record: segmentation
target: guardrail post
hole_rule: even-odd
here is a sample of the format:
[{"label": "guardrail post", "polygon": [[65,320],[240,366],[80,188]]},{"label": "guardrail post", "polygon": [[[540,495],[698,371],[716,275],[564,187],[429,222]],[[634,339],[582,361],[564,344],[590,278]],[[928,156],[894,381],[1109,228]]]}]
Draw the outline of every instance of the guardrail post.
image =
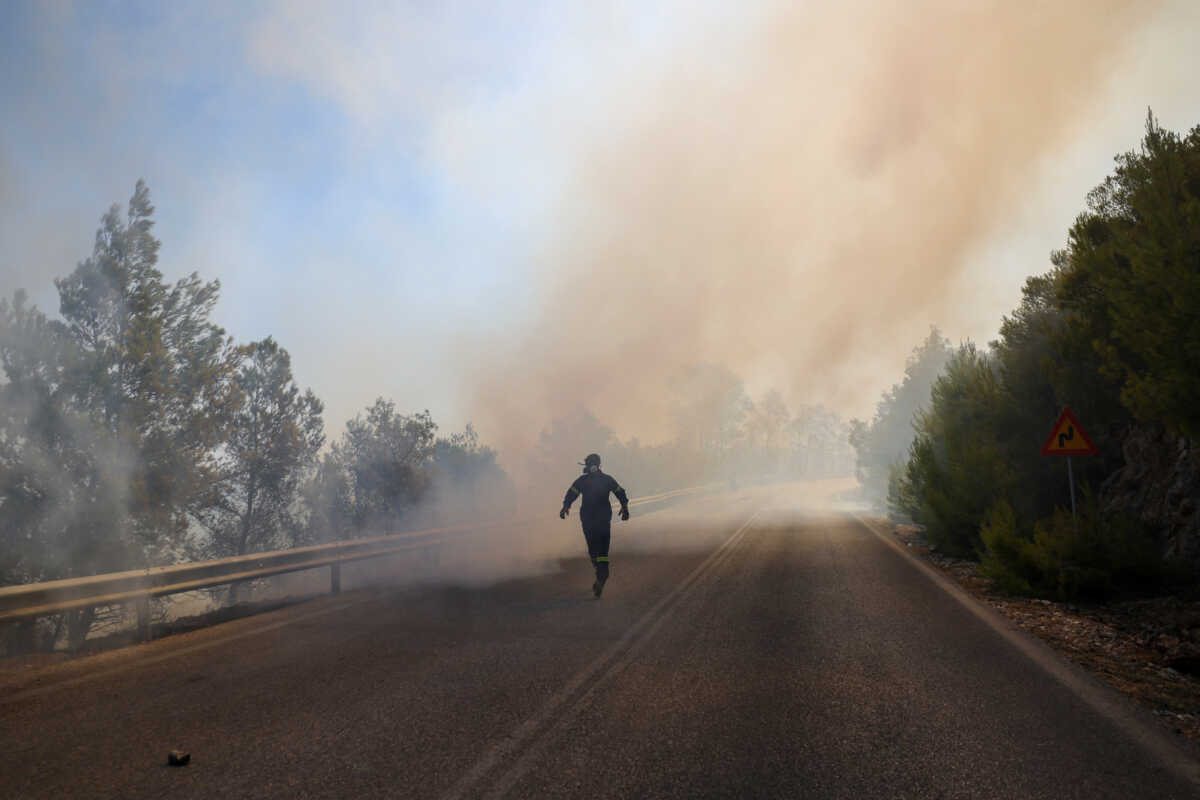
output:
[{"label": "guardrail post", "polygon": [[[362,540],[337,542],[294,549],[251,554],[217,560],[149,569],[0,587],[0,624],[17,623],[23,626],[36,618],[99,605],[105,607],[120,606],[125,614],[133,607],[137,617],[137,635],[140,640],[150,640],[152,632],[151,598],[229,584],[230,603],[235,602],[241,585],[281,574],[331,566],[331,592],[336,594],[341,592],[341,564],[423,550],[427,565],[435,566],[439,563],[442,544],[441,536],[452,531],[465,532],[474,529],[470,524],[435,530],[406,532],[398,536],[383,536]],[[483,528],[528,523],[530,519],[518,517],[477,526]],[[665,494],[672,496],[697,493],[708,489],[687,489]],[[639,506],[644,501],[639,498],[630,503]]]},{"label": "guardrail post", "polygon": [[136,599],[135,604],[137,616],[138,630],[138,640],[143,642],[150,641],[150,626],[151,625],[149,595],[142,595]]}]

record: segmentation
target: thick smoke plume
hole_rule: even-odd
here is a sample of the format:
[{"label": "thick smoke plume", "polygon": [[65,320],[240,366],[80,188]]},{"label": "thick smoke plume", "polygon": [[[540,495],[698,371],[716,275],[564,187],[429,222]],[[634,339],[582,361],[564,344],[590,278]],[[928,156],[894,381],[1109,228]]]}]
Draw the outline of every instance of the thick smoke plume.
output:
[{"label": "thick smoke plume", "polygon": [[[935,317],[952,333],[975,314],[970,290],[954,284],[971,251],[1022,198],[1034,168],[1089,122],[1124,43],[1149,11],[1131,0],[1066,0],[1060,3],[919,1],[903,3],[784,4],[746,30],[681,33],[664,67],[650,72],[613,69],[627,76],[596,96],[597,116],[569,143],[571,170],[534,267],[545,299],[534,318],[506,342],[466,347],[472,377],[489,364],[475,388],[474,420],[512,467],[548,421],[584,405],[620,434],[654,440],[673,435],[667,379],[691,362],[723,363],[744,377],[753,394],[775,385],[791,403],[820,401],[860,414]],[[962,299],[958,318],[945,318],[946,297],[957,291]]]}]

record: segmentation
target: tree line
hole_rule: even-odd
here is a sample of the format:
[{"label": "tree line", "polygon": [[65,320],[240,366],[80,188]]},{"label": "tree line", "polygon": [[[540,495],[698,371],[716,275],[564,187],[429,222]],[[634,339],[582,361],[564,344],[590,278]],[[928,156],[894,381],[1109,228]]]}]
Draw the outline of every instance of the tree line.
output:
[{"label": "tree line", "polygon": [[[272,337],[240,344],[212,320],[221,285],[193,273],[171,284],[160,272],[149,189],[139,180],[125,209],[114,204],[102,217],[91,255],[55,283],[59,300],[58,318],[38,310],[22,290],[0,303],[0,585],[29,583],[271,550],[518,511],[513,481],[472,427],[443,436],[429,411],[404,413],[382,396],[346,424],[339,437],[327,443],[323,404],[313,392],[296,384],[288,351]],[[585,409],[575,409],[542,430],[529,471],[538,490],[565,485],[565,466],[596,450],[638,495],[715,481],[845,474],[852,460],[845,424],[819,405],[790,412],[777,391],[752,401],[738,376],[719,365],[701,364],[682,369],[672,381],[678,437],[659,445],[623,440]],[[97,621],[90,609],[56,617],[42,644],[82,642]]]},{"label": "tree line", "polygon": [[635,438],[622,441],[616,432],[583,407],[554,420],[540,433],[530,469],[536,485],[565,486],[571,476],[563,474],[562,464],[580,460],[588,451],[600,452],[607,469],[640,496],[676,488],[718,483],[722,485],[850,475],[854,457],[849,441],[849,427],[838,414],[821,405],[802,405],[792,412],[777,389],[768,390],[756,400],[747,392],[743,380],[725,365],[699,362],[679,369],[667,382],[675,436],[661,443],[647,444]]},{"label": "tree line", "polygon": [[[985,348],[969,342],[953,349],[936,331],[915,351],[903,382],[885,395],[872,422],[855,422],[853,440],[864,485],[895,513],[923,525],[932,544],[948,553],[981,560],[984,572],[1010,591],[1062,597],[1108,597],[1119,593],[1155,591],[1195,580],[1199,539],[1189,506],[1200,491],[1192,456],[1200,429],[1200,152],[1200,126],[1183,136],[1163,129],[1150,114],[1139,150],[1118,155],[1114,172],[1087,196],[1086,207],[1069,230],[1065,249],[1052,253],[1050,271],[1026,279],[1019,307],[1003,319],[998,338]],[[1081,491],[1077,518],[1072,518],[1064,460],[1037,454],[1064,405],[1076,412],[1101,454],[1073,460],[1074,477]],[[1162,448],[1168,463],[1156,466],[1154,448]]]},{"label": "tree line", "polygon": [[[221,287],[194,274],[169,284],[157,267],[160,242],[153,236],[153,208],[146,185],[139,181],[124,213],[115,205],[103,216],[91,254],[66,277],[56,280],[61,315],[54,320],[29,303],[23,290],[0,303],[0,584],[19,584],[263,551],[397,528],[416,504],[462,488],[502,495],[509,480],[472,428],[443,437],[428,411],[404,415],[382,397],[347,424],[340,437],[326,446],[322,402],[294,381],[289,353],[272,338],[239,345],[211,320]],[[76,643],[88,634],[95,612],[86,609],[58,619],[52,642],[63,632]]]}]

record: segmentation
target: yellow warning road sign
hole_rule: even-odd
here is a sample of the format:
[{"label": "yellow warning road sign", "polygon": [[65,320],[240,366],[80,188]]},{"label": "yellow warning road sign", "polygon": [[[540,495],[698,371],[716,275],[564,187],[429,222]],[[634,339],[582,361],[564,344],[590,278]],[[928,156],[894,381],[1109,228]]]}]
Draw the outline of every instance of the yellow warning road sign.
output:
[{"label": "yellow warning road sign", "polygon": [[1083,429],[1078,420],[1069,408],[1064,408],[1056,423],[1050,436],[1046,441],[1041,450],[1041,455],[1085,455],[1098,454],[1099,451]]}]

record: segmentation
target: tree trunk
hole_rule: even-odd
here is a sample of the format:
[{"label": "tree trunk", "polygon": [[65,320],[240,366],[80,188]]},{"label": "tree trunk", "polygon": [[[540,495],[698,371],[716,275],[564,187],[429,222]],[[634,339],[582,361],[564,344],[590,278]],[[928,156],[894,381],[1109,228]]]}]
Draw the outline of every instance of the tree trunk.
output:
[{"label": "tree trunk", "polygon": [[95,619],[95,608],[90,606],[78,610],[67,612],[66,618],[68,647],[73,650],[79,648],[85,641]]},{"label": "tree trunk", "polygon": [[[245,555],[248,548],[249,538],[257,491],[256,482],[252,475],[247,494],[247,508],[242,520],[241,531],[238,543],[236,555]],[[230,586],[226,605],[233,606],[238,600],[240,583],[234,582]]]}]

